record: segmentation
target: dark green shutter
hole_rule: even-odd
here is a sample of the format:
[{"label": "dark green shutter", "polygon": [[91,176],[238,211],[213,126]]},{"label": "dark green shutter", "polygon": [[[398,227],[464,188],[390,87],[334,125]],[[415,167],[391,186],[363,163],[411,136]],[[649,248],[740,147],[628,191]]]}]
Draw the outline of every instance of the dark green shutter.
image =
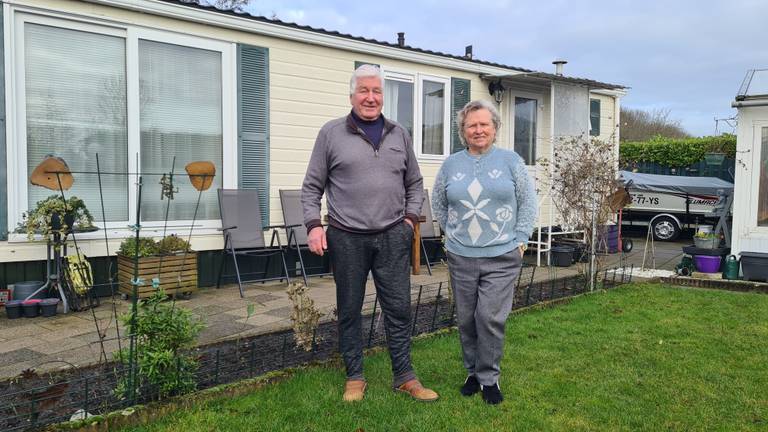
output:
[{"label": "dark green shutter", "polygon": [[[7,201],[7,185],[6,160],[7,156],[6,147],[6,122],[5,99],[5,95],[4,56],[4,40],[3,15],[2,8],[0,8],[0,168],[0,199],[0,240],[7,240],[8,236]],[[22,187],[26,187],[26,184],[22,182]]]},{"label": "dark green shutter", "polygon": [[237,55],[238,81],[238,129],[239,189],[258,189],[261,214],[263,226],[269,226],[269,82],[268,49],[259,47],[244,45],[238,45]]},{"label": "dark green shutter", "polygon": [[354,68],[355,70],[361,66],[365,64],[367,64],[381,68],[380,67],[380,65],[375,63],[365,62],[359,61],[355,61],[354,64]]},{"label": "dark green shutter", "polygon": [[596,99],[590,99],[590,136],[596,136],[600,135],[600,113],[601,105],[600,100]]},{"label": "dark green shutter", "polygon": [[471,82],[469,80],[457,78],[452,78],[451,81],[452,92],[451,105],[451,154],[465,149],[459,137],[459,132],[456,117],[457,113],[470,101]]}]

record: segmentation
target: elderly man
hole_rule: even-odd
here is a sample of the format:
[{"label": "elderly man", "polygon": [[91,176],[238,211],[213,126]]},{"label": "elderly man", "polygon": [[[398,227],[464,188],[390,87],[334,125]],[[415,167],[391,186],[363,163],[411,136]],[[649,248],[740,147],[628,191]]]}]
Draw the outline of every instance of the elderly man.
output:
[{"label": "elderly man", "polygon": [[[423,199],[423,182],[408,133],[403,127],[384,118],[381,113],[383,105],[383,78],[378,67],[363,64],[354,73],[350,81],[350,101],[353,109],[347,116],[326,123],[318,134],[302,188],[302,201],[310,251],[322,256],[327,249],[330,253],[336,286],[339,338],[339,348],[346,366],[346,380],[343,401],[362,401],[367,384],[363,374],[363,354],[361,313],[367,277],[371,271],[382,309],[393,373],[393,388],[422,401],[434,401],[439,397],[434,391],[424,388],[415,376],[410,360],[410,294],[409,259],[414,227],[418,220]],[[320,210],[323,192],[327,197],[329,229],[326,233],[321,225]]]}]

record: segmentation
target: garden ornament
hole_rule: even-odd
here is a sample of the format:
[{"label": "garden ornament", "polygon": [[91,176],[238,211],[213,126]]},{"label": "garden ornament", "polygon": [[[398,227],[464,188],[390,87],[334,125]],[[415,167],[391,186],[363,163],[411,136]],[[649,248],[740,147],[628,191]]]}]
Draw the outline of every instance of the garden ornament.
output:
[{"label": "garden ornament", "polygon": [[61,190],[69,190],[74,183],[74,179],[67,164],[62,158],[51,155],[47,155],[41,163],[34,169],[30,178],[30,182],[35,185],[58,191]]},{"label": "garden ornament", "polygon": [[190,179],[190,181],[194,188],[199,191],[205,191],[212,185],[216,170],[215,165],[209,161],[195,161],[197,162],[192,162],[186,165],[185,169]]}]

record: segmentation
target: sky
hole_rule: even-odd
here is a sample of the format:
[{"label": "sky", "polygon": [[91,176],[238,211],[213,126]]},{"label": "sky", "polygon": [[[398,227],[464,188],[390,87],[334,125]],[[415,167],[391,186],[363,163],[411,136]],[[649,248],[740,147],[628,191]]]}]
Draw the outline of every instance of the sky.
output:
[{"label": "sky", "polygon": [[[646,110],[669,110],[670,119],[678,121],[689,134],[696,136],[713,135],[716,131],[715,118],[722,119],[734,117],[737,111],[730,106],[748,69],[768,68],[768,27],[764,24],[768,11],[767,0],[663,0],[621,0],[609,1],[587,0],[438,0],[394,0],[373,2],[325,0],[321,2],[306,0],[251,0],[246,9],[250,13],[375,39],[396,42],[398,32],[404,32],[407,45],[463,56],[465,45],[473,45],[475,58],[545,72],[554,72],[552,61],[560,58],[568,61],[564,69],[565,75],[630,86],[621,106]],[[732,128],[722,121],[716,132],[733,132]]]}]

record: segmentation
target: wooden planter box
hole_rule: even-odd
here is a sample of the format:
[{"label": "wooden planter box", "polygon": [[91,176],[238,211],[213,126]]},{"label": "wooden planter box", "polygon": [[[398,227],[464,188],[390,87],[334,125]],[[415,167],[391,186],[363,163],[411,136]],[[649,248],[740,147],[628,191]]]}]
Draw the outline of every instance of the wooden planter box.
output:
[{"label": "wooden planter box", "polygon": [[[156,291],[152,284],[152,279],[158,277],[160,281],[160,287],[169,295],[187,294],[196,291],[198,287],[197,260],[197,253],[193,251],[186,254],[181,253],[176,255],[154,256],[139,258],[138,267],[138,277],[143,280],[144,285],[138,287],[138,298],[145,298],[151,296]],[[119,291],[128,296],[132,295],[133,287],[131,283],[134,276],[134,257],[129,257],[117,254]]]}]

